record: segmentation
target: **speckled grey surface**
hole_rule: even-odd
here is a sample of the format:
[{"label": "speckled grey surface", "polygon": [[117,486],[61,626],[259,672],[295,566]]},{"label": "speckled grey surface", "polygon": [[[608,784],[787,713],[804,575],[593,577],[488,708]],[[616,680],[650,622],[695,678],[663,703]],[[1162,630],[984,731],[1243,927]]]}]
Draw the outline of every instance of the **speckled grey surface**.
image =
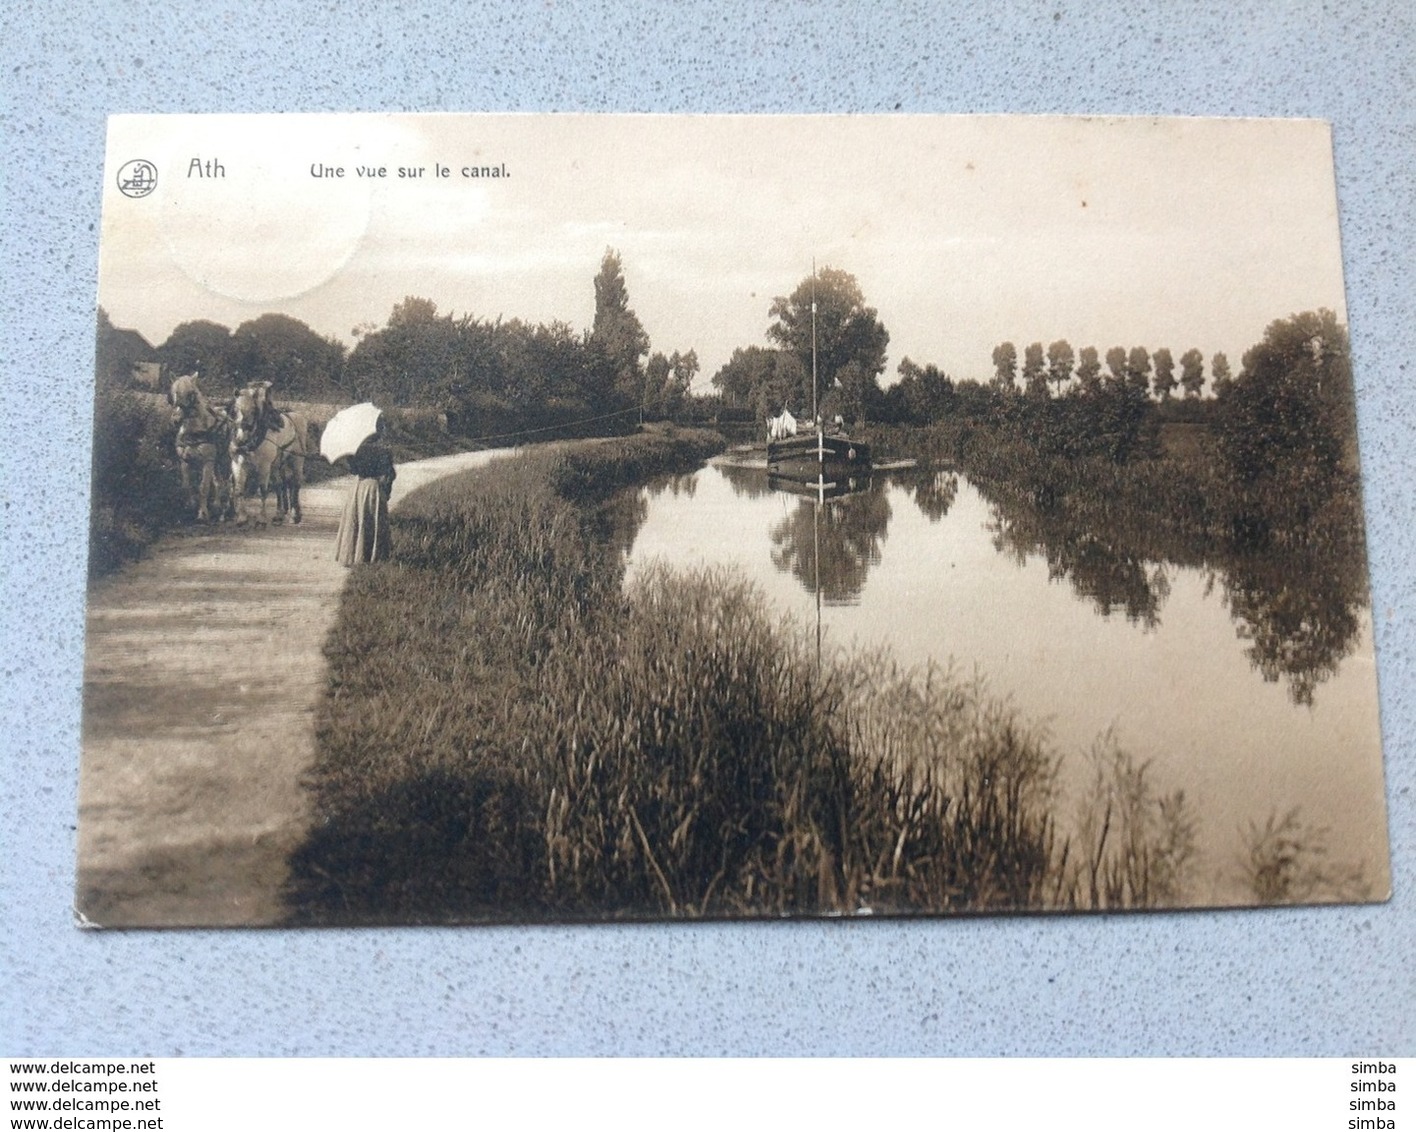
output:
[{"label": "speckled grey surface", "polygon": [[[1412,227],[1416,211],[1416,11],[1407,0],[1333,3],[1132,2],[949,4],[540,3],[311,5],[220,0],[206,3],[8,4],[0,16],[3,106],[0,476],[4,602],[0,935],[0,1054],[249,1055],[680,1054],[1031,1055],[1416,1053],[1416,840],[1413,836],[1413,521],[1415,515]],[[1333,121],[1369,521],[1396,897],[1386,906],[1098,918],[460,930],[83,934],[71,922],[99,176],[107,112],[336,110],[892,111],[1069,112],[1309,116]]]}]

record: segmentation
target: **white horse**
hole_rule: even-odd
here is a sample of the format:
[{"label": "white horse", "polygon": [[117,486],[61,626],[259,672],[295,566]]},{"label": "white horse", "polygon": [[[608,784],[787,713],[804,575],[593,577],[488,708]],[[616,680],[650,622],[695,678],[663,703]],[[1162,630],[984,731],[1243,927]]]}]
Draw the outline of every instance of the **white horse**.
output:
[{"label": "white horse", "polygon": [[238,390],[232,404],[231,453],[239,524],[247,521],[245,497],[247,487],[254,475],[261,500],[261,523],[266,522],[266,499],[271,487],[276,489],[276,522],[282,522],[287,512],[291,512],[294,523],[302,520],[299,494],[303,479],[305,457],[311,454],[307,419],[303,414],[278,410],[270,401],[271,382],[257,382]]},{"label": "white horse", "polygon": [[[232,510],[231,490],[230,421],[223,411],[209,402],[200,391],[195,373],[176,378],[168,392],[169,403],[173,406],[173,420],[178,425],[175,444],[184,489],[195,505],[197,520],[209,522],[213,511],[219,519],[228,517]],[[198,483],[193,486],[194,472]]]}]

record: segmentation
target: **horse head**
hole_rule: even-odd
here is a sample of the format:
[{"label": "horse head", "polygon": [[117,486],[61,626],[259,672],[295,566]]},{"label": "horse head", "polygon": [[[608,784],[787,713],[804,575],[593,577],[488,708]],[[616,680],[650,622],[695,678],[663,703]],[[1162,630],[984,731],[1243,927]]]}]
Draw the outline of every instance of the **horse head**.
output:
[{"label": "horse head", "polygon": [[236,447],[244,449],[254,448],[260,444],[275,412],[269,396],[271,382],[257,382],[238,389],[231,404],[230,413],[233,426],[233,442]]},{"label": "horse head", "polygon": [[267,432],[285,428],[285,419],[270,397],[270,381],[254,381],[237,389],[228,411],[236,430],[235,445],[253,447],[259,444]]},{"label": "horse head", "polygon": [[174,410],[174,419],[181,420],[192,414],[200,404],[201,398],[196,373],[179,376],[173,382],[168,393],[168,399]]}]

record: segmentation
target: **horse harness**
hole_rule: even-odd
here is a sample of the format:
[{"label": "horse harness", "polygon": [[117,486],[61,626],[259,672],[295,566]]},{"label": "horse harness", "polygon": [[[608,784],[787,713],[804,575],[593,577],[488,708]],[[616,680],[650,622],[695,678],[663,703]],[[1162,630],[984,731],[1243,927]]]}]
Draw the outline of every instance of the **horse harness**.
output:
[{"label": "horse harness", "polygon": [[[223,412],[202,400],[195,404],[187,403],[180,405],[181,417],[176,444],[180,458],[184,451],[196,449],[208,444],[219,444],[229,432],[230,422]],[[199,411],[204,409],[206,420],[210,422],[206,427],[198,428],[191,426]]]},{"label": "horse harness", "polygon": [[[269,439],[268,434],[273,424],[277,431],[283,429],[290,420],[289,416],[277,409],[271,408],[269,417],[263,410],[256,414],[256,425],[246,441],[234,441],[232,447],[234,451],[246,455],[254,453]],[[271,440],[277,450],[277,456],[283,456],[300,439],[298,431],[283,445]]]}]

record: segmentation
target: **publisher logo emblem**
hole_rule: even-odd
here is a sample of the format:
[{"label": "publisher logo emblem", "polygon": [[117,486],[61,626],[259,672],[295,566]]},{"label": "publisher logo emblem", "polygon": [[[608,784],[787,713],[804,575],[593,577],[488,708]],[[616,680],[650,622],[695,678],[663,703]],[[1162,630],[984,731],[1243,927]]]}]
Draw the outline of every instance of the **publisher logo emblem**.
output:
[{"label": "publisher logo emblem", "polygon": [[135,159],[124,164],[118,172],[117,183],[120,192],[131,198],[139,198],[147,196],[155,189],[157,182],[157,169],[149,160]]}]

